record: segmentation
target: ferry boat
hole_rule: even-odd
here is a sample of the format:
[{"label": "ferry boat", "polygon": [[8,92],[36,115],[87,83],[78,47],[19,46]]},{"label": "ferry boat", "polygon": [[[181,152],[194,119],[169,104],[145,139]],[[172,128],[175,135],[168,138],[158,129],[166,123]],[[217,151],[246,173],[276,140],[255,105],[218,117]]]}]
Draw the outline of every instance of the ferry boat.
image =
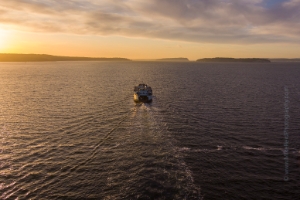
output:
[{"label": "ferry boat", "polygon": [[134,87],[134,101],[137,102],[151,102],[152,100],[152,91],[151,87],[146,84],[139,84],[139,85]]}]

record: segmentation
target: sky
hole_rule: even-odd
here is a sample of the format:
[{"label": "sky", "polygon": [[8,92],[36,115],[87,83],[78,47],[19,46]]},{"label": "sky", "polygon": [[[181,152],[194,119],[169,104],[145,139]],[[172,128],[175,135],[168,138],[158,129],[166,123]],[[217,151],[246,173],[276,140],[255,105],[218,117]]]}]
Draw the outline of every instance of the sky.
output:
[{"label": "sky", "polygon": [[106,57],[121,57],[133,59],[150,59],[184,57],[194,60],[201,58],[222,57],[246,58],[250,57],[265,58],[300,58],[300,0],[0,0],[0,53],[29,53],[71,56]]}]

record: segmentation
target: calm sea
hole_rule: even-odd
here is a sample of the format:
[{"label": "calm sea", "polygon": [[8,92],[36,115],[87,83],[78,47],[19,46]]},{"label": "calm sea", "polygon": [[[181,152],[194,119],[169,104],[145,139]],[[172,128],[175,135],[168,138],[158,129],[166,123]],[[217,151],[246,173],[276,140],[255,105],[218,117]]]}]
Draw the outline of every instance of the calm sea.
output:
[{"label": "calm sea", "polygon": [[[0,199],[170,199],[300,199],[300,63],[214,63],[128,62],[44,62],[42,63],[0,63]],[[133,87],[141,83],[146,83],[152,87],[154,95],[152,104],[137,104],[133,102]]]}]

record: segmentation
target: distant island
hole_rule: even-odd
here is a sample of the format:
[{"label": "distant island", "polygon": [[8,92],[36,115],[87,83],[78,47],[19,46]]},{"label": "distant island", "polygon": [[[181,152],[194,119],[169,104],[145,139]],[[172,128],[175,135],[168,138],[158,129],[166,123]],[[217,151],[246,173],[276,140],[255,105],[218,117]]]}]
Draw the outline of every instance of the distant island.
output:
[{"label": "distant island", "polygon": [[255,58],[227,58],[217,57],[215,58],[208,58],[198,59],[197,62],[260,62],[267,63],[271,62],[271,61],[267,59]]},{"label": "distant island", "polygon": [[161,59],[156,59],[156,61],[165,61],[180,62],[184,62],[182,61],[186,62],[190,60],[187,58],[163,58]]},{"label": "distant island", "polygon": [[82,57],[77,57],[61,56],[57,56],[42,54],[12,54],[0,53],[0,62],[36,62],[55,61],[132,61],[126,58],[102,58]]},{"label": "distant island", "polygon": [[270,58],[271,62],[300,62],[300,58],[276,58],[274,59],[273,57],[271,60]]}]

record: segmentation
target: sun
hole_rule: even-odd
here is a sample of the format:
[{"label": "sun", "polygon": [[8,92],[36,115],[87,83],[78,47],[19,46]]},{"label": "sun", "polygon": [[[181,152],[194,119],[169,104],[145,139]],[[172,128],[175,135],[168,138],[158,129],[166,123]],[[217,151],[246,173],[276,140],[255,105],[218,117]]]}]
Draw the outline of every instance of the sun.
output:
[{"label": "sun", "polygon": [[7,48],[8,38],[9,35],[7,31],[0,29],[0,51],[2,51],[6,49]]}]

